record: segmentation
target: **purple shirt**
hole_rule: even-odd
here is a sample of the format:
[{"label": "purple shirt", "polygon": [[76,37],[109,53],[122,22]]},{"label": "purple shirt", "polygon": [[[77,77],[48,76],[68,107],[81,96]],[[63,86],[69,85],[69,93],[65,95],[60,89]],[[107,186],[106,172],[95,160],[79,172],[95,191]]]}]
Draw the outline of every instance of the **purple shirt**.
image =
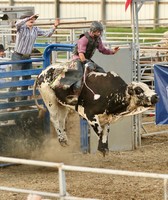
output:
[{"label": "purple shirt", "polygon": [[[85,53],[86,51],[87,46],[88,42],[88,40],[86,36],[85,35],[77,41],[78,51],[78,53]],[[101,52],[103,54],[110,55],[114,54],[112,50],[111,49],[107,49],[103,44],[101,38],[99,38],[99,43],[97,48],[99,52]],[[73,55],[72,59],[77,59],[80,57],[77,55]],[[91,34],[89,31],[89,35],[91,36]]]}]

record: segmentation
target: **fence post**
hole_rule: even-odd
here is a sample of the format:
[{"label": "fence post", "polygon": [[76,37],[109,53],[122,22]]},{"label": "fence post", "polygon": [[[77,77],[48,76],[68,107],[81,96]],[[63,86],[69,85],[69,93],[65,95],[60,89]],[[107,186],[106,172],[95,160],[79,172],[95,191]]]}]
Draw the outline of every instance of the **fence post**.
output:
[{"label": "fence post", "polygon": [[168,191],[167,193],[168,187],[168,180],[166,179],[164,179],[164,200],[168,200]]},{"label": "fence post", "polygon": [[88,137],[89,127],[88,122],[84,119],[81,118],[80,121],[80,134],[81,132],[80,136],[81,150],[83,153],[87,153],[89,149],[88,146]]},{"label": "fence post", "polygon": [[[65,172],[62,168],[63,164],[62,162],[59,168],[59,192],[61,196],[62,197],[66,196],[66,183]],[[63,198],[59,198],[63,200],[65,199]]]}]

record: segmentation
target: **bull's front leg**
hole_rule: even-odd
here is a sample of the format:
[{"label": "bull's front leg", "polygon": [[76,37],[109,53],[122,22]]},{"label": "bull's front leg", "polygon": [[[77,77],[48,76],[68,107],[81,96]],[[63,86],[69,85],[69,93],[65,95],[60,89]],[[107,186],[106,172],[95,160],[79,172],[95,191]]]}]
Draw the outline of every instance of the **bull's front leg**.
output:
[{"label": "bull's front leg", "polygon": [[104,126],[104,128],[102,128],[99,121],[98,116],[94,116],[92,120],[93,121],[89,121],[90,125],[91,125],[95,132],[98,136],[99,138],[98,145],[98,149],[103,155],[104,157],[107,153],[108,154],[109,151],[108,146],[108,140],[109,126],[107,125]]},{"label": "bull's front leg", "polygon": [[98,150],[102,152],[103,154],[104,157],[107,153],[108,154],[109,151],[108,146],[108,139],[109,129],[109,125],[105,125],[101,134],[99,137]]}]

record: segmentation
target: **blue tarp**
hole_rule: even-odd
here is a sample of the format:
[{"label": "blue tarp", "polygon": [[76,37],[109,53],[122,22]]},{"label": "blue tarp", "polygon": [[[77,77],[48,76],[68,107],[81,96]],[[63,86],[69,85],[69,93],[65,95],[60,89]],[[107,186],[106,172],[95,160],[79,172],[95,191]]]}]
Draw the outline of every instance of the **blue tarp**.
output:
[{"label": "blue tarp", "polygon": [[159,101],[156,105],[156,124],[168,124],[168,66],[158,65],[154,65],[154,76],[155,90],[158,95],[159,95]]}]

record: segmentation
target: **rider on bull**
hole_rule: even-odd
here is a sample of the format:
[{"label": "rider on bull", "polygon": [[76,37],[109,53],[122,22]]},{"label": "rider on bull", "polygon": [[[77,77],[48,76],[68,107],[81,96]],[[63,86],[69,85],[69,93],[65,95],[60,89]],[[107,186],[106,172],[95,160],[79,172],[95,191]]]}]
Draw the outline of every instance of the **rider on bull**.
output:
[{"label": "rider on bull", "polygon": [[[103,73],[105,72],[104,69],[99,66],[91,60],[92,57],[96,49],[103,54],[110,55],[114,55],[119,49],[119,47],[115,47],[114,49],[108,49],[103,45],[101,37],[103,30],[103,26],[100,22],[96,21],[93,21],[90,27],[90,31],[83,33],[85,34],[80,35],[78,42],[77,40],[77,45],[75,46],[72,58],[72,60],[77,62],[77,68],[80,73],[82,78],[86,67],[97,72],[101,72]],[[75,101],[77,101],[79,95],[81,90],[82,81],[80,80],[73,85],[74,94],[73,97],[74,102]]]}]

